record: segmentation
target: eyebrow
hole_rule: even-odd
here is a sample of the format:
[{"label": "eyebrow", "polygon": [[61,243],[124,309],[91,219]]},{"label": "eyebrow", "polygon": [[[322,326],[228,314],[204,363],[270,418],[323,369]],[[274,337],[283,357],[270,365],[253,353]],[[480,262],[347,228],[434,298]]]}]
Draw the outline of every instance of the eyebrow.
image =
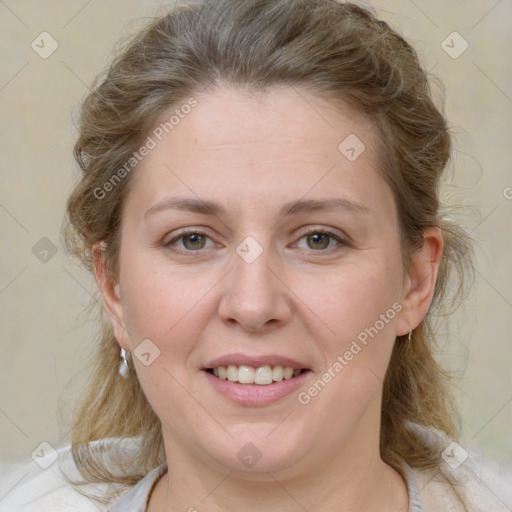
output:
[{"label": "eyebrow", "polygon": [[[370,210],[365,206],[359,203],[343,198],[335,198],[324,200],[302,199],[287,203],[279,210],[279,216],[284,216],[321,211],[328,211],[332,210],[345,211],[365,214],[369,214]],[[172,197],[164,199],[153,206],[143,214],[145,218],[156,213],[170,209],[174,209],[188,211],[200,214],[215,216],[226,214],[226,209],[218,203],[212,201],[189,198]]]}]

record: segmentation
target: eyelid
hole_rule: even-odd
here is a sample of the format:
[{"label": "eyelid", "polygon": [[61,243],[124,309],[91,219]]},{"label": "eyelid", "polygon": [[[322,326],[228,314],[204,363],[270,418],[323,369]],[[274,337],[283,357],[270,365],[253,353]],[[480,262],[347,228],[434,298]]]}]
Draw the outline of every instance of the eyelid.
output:
[{"label": "eyelid", "polygon": [[[312,233],[318,233],[316,232],[328,234],[341,239],[345,239],[348,241],[349,237],[339,230],[335,230],[335,228],[327,227],[319,225],[307,225],[304,229],[301,236],[303,236]],[[299,228],[299,232],[300,230],[303,228]]]}]

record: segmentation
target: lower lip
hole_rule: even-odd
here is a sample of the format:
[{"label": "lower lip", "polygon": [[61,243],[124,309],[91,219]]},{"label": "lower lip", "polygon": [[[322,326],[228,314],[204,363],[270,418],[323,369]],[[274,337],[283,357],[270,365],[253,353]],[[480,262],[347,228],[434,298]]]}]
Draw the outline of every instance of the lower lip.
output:
[{"label": "lower lip", "polygon": [[243,384],[227,380],[221,379],[205,370],[203,372],[207,379],[216,390],[222,395],[238,404],[246,406],[263,406],[273,403],[290,394],[300,388],[309,377],[312,372],[309,370],[304,371],[296,377],[289,379],[285,379],[268,385],[250,384]]}]

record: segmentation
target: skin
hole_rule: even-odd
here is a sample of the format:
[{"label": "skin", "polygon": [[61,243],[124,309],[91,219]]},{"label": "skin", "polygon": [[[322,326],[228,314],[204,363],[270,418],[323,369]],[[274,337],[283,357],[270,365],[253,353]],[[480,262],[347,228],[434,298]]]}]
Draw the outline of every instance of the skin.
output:
[{"label": "skin", "polygon": [[[295,511],[300,509],[326,511],[400,510],[408,501],[406,484],[397,471],[380,460],[379,439],[382,383],[396,336],[406,334],[422,321],[432,300],[442,249],[442,236],[437,228],[426,229],[423,248],[415,254],[409,268],[405,270],[400,250],[397,215],[392,192],[380,174],[371,120],[347,108],[340,112],[325,101],[287,87],[253,97],[226,86],[195,96],[199,103],[139,165],[123,214],[119,280],[107,279],[102,260],[96,259],[96,278],[120,346],[132,351],[145,339],[150,339],[161,353],[148,367],[132,358],[144,392],[161,421],[169,471],[154,487],[148,510],[208,510]],[[201,368],[211,359],[232,352],[285,355],[306,363],[312,371],[301,390],[307,390],[350,346],[359,333],[371,326],[397,302],[403,309],[306,405],[299,403],[295,392],[268,406],[244,407],[221,397],[206,380]],[[299,199],[326,199],[342,197],[365,206],[367,212],[333,210],[278,216],[282,204]],[[227,212],[216,216],[170,209],[143,217],[157,202],[171,196],[217,201]],[[352,163],[337,148],[350,133],[363,141],[367,149]],[[263,253],[250,265],[236,253],[236,247],[249,235],[262,247]],[[251,441],[263,456],[252,468],[244,467],[236,453]],[[204,239],[179,238],[171,247],[164,246],[186,226],[206,235]],[[345,242],[307,237],[306,227],[329,231]]]}]

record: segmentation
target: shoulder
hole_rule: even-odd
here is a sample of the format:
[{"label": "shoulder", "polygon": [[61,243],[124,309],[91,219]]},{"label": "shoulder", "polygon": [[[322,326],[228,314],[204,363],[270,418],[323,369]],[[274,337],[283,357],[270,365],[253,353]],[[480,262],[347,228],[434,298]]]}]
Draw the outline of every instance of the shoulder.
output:
[{"label": "shoulder", "polygon": [[[89,512],[108,511],[113,503],[106,497],[114,495],[115,499],[110,499],[116,502],[131,489],[119,484],[99,484],[87,483],[77,488],[67,481],[66,476],[76,481],[82,481],[83,477],[79,472],[73,460],[70,446],[65,446],[55,450],[47,442],[39,451],[33,454],[33,460],[29,463],[20,463],[6,467],[0,468],[0,512],[59,512],[74,510],[82,512]],[[122,446],[129,450],[133,447],[135,441],[127,439],[122,441]],[[109,440],[105,440],[101,443],[109,447]],[[94,495],[97,499],[89,497]]]},{"label": "shoulder", "polygon": [[443,461],[440,468],[436,470],[427,470],[411,469],[412,474],[416,480],[420,499],[423,506],[423,512],[434,512],[448,510],[455,512],[510,512],[512,508],[512,476],[509,471],[507,476],[496,463],[482,462],[481,454],[476,449],[460,445],[438,430],[430,429],[413,424],[412,428],[428,439],[433,448],[437,448],[441,445],[443,452]]}]

